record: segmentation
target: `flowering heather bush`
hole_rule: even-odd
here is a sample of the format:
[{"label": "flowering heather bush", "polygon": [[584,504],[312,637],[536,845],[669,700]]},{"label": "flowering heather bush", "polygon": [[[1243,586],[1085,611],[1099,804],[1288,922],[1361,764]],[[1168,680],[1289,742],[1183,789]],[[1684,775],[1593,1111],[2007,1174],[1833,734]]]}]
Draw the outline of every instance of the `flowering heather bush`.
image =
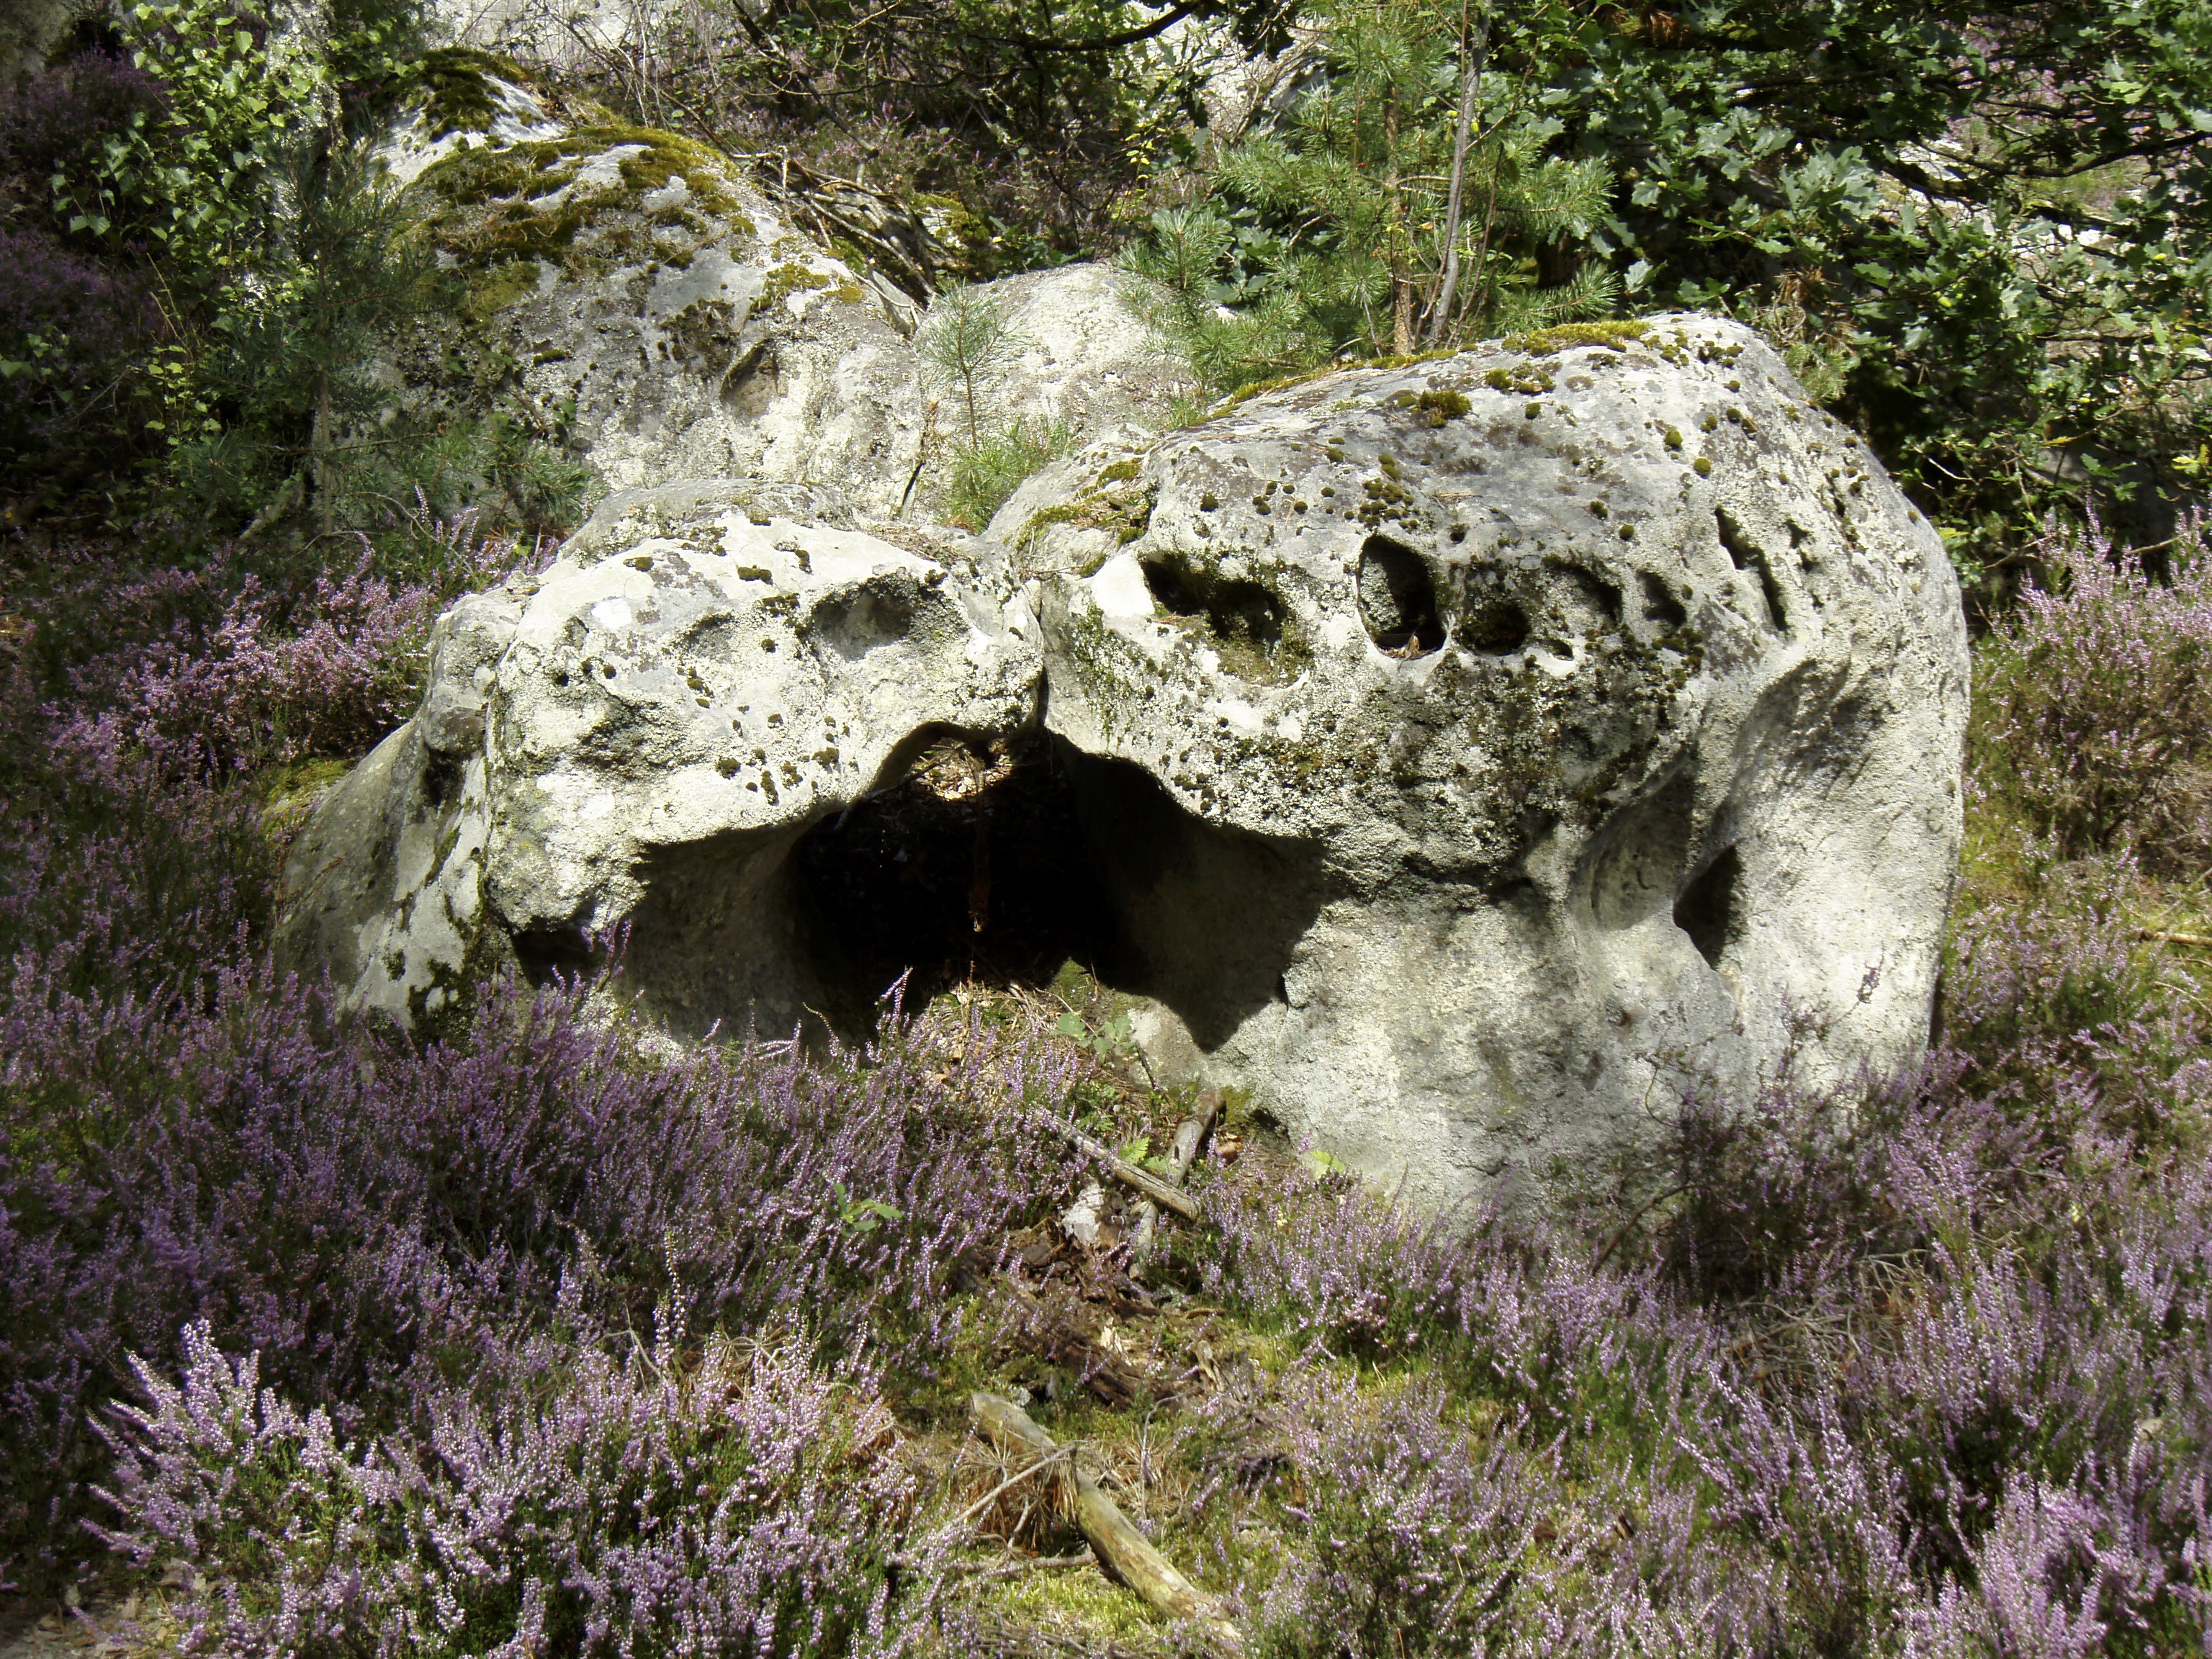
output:
[{"label": "flowering heather bush", "polygon": [[280,605],[249,575],[210,627],[179,623],[165,636],[95,659],[78,672],[79,702],[104,707],[99,715],[77,714],[61,728],[57,741],[100,764],[111,755],[134,750],[230,768],[361,752],[403,720],[419,690],[421,656],[436,609],[435,597],[422,588],[396,590],[381,580],[358,570],[341,579],[316,577],[310,594],[280,623]]},{"label": "flowering heather bush", "polygon": [[884,1643],[890,1556],[916,1495],[892,1418],[863,1372],[824,1374],[792,1348],[714,1341],[693,1355],[673,1332],[618,1364],[587,1349],[538,1398],[484,1403],[461,1393],[430,1406],[426,1432],[344,1444],[324,1410],[301,1413],[260,1383],[254,1359],[226,1360],[203,1322],[186,1327],[181,1383],[133,1361],[146,1407],[120,1407],[107,1437],[120,1452],[112,1503],[125,1525],[101,1534],[143,1565],[182,1563],[199,1587],[182,1650],[236,1655],[626,1654],[638,1650],[811,1655],[860,1651]]},{"label": "flowering heather bush", "polygon": [[[1403,1214],[1338,1177],[1261,1192],[1224,1183],[1211,1198],[1218,1232],[1192,1263],[1202,1289],[1323,1363],[1346,1355],[1419,1378],[1377,1419],[1372,1395],[1307,1401],[1288,1389],[1273,1438],[1216,1429],[1206,1500],[1248,1520],[1253,1494],[1283,1539],[1279,1559],[1246,1551],[1236,1569],[1282,1653],[1530,1650],[1565,1641],[1650,1651],[2018,1653],[2195,1650],[2210,1634],[2206,1496],[2212,1484],[2212,1182],[2203,1156],[2202,1059],[2162,1060],[2118,1024],[2082,1036],[2057,1063],[2007,1067],[1943,1050],[1916,1075],[1820,1097],[1783,1084],[1744,1106],[1687,1097],[1674,1153],[1679,1191],[1646,1225],[1616,1220],[1587,1236],[1490,1221],[1472,1234]],[[1468,1504],[1513,1457],[1547,1547],[1512,1556],[1533,1592],[1486,1601],[1454,1546],[1462,1529],[1423,1518]],[[1480,1642],[1405,1589],[1481,1609]],[[1348,1559],[1382,1559],[1359,1598]],[[1375,1626],[1327,1615],[1330,1606],[1367,1608]],[[1589,1530],[1591,1515],[1622,1516],[1618,1533]],[[1977,1076],[2002,1079],[1996,1099],[1972,1092]]]},{"label": "flowering heather bush", "polygon": [[2172,544],[2171,584],[2154,580],[2093,526],[2086,536],[2053,527],[2040,545],[2048,586],[2027,586],[1978,661],[1978,724],[1985,783],[2008,792],[2061,860],[2108,851],[2123,841],[2183,836],[2202,847],[2207,836],[2200,806],[2172,802],[2170,785],[2179,766],[2204,753],[2212,724],[2212,568],[2201,520],[2185,522]]},{"label": "flowering heather bush", "polygon": [[117,53],[95,50],[78,53],[57,72],[26,79],[21,85],[0,90],[0,163],[44,186],[52,174],[67,171],[103,140],[159,117],[168,108],[168,98],[160,81]]},{"label": "flowering heather bush", "polygon": [[[280,592],[218,556],[198,569],[119,570],[113,549],[65,544],[33,552],[19,544],[11,608],[21,628],[0,669],[0,951],[19,959],[16,975],[82,995],[98,986],[116,995],[169,994],[230,959],[266,919],[283,841],[247,790],[219,786],[241,768],[363,751],[401,719],[416,695],[420,647],[439,600],[437,589],[396,585],[358,569]],[[512,541],[480,541],[465,527],[447,537],[445,570],[453,580],[497,580],[522,556]]]},{"label": "flowering heather bush", "polygon": [[[121,641],[71,670],[72,712],[61,720],[55,741],[98,766],[118,754],[140,752],[186,770],[195,764],[233,769],[324,755],[361,754],[404,718],[419,690],[422,652],[439,606],[438,595],[423,586],[397,587],[361,567],[340,577],[319,575],[297,593],[272,592],[252,573],[237,579],[220,558],[201,571],[161,573],[121,587],[111,599],[124,621]],[[160,631],[130,624],[165,612],[177,617]]]},{"label": "flowering heather bush", "polygon": [[174,775],[284,764],[315,757],[357,757],[405,718],[419,692],[422,651],[436,613],[458,593],[488,587],[537,562],[543,550],[511,537],[479,535],[473,512],[442,523],[417,510],[396,526],[413,580],[378,574],[380,558],[364,537],[352,568],[277,583],[242,565],[235,549],[220,549],[197,568],[139,571],[118,566],[113,549],[66,545],[39,553],[44,590],[15,599],[33,634],[23,672],[63,694],[41,706],[34,679],[10,690],[5,715],[19,730],[43,725],[47,744],[68,755],[63,774],[108,775],[125,757],[138,757]]},{"label": "flowering heather bush", "polygon": [[1291,1464],[1305,1477],[1301,1500],[1284,1510],[1323,1547],[1297,1552],[1262,1597],[1258,1613],[1272,1651],[1287,1654],[1471,1652],[1526,1618],[1526,1604],[1557,1595],[1556,1572],[1526,1571],[1536,1534],[1564,1497],[1550,1455],[1528,1448],[1516,1424],[1492,1427],[1478,1447],[1440,1386],[1432,1382],[1373,1401],[1345,1379],[1310,1378],[1285,1401]]},{"label": "flowering heather bush", "polygon": [[[370,743],[412,695],[404,665],[447,583],[491,580],[516,549],[484,550],[471,526],[416,526],[421,580],[397,585],[362,569],[284,587],[222,565],[124,580],[62,557],[5,665],[0,845],[0,1579],[50,1589],[104,1548],[143,1570],[182,1565],[187,1649],[242,1654],[953,1651],[991,1621],[932,1619],[990,1575],[939,1572],[963,1497],[921,1477],[1003,1332],[973,1288],[1037,1241],[1081,1176],[1074,1155],[1015,1106],[1113,1110],[1073,1048],[969,1013],[899,1022],[867,1053],[760,1045],[665,1051],[622,1015],[618,981],[489,987],[441,1042],[417,1042],[341,1023],[313,988],[278,982],[258,954],[276,845],[240,770]],[[1173,1228],[1146,1282],[1263,1358],[1144,1425],[1179,1446],[1188,1500],[1143,1517],[1208,1584],[1238,1596],[1255,1655],[2162,1655],[2212,1650],[2212,1073],[2197,982],[2133,922],[2149,841],[2183,844],[2163,787],[2070,820],[2094,767],[2194,753],[2092,672],[2119,617],[2148,617],[2176,653],[2194,626],[2191,562],[2170,592],[2095,563],[1995,642],[1978,834],[2031,854],[1972,880],[1955,926],[1943,1042],[1915,1073],[1818,1093],[1786,1069],[1748,1102],[1686,1080],[1657,1198],[1540,1224],[1515,1214],[1415,1218],[1340,1176],[1203,1170],[1204,1225]],[[2065,675],[2124,743],[2068,770]],[[1152,1316],[1111,1257],[1087,1261],[1080,1285],[1137,1331]]]},{"label": "flowering heather bush", "polygon": [[643,1061],[625,1030],[586,1013],[586,989],[489,996],[459,1042],[423,1048],[343,1029],[311,994],[238,972],[222,977],[205,1011],[165,1012],[143,1001],[21,994],[0,1030],[10,1061],[0,1097],[12,1152],[0,1178],[0,1276],[19,1289],[22,1312],[0,1336],[8,1501],[0,1531],[58,1562],[74,1551],[69,1513],[101,1462],[84,1416],[118,1385],[125,1352],[165,1353],[186,1320],[208,1319],[216,1341],[255,1351],[270,1382],[354,1436],[416,1424],[462,1379],[483,1396],[546,1386],[576,1346],[622,1339],[665,1309],[688,1329],[797,1333],[827,1363],[882,1345],[905,1387],[926,1389],[968,1326],[950,1285],[965,1261],[988,1269],[1017,1228],[1073,1174],[1064,1147],[1023,1127],[978,1145],[970,1102],[1064,1093],[1071,1061],[975,1033],[954,1064],[902,1047],[814,1061],[779,1048]]},{"label": "flowering heather bush", "polygon": [[110,753],[73,778],[12,782],[0,801],[0,980],[11,983],[6,1006],[52,994],[161,997],[178,993],[246,946],[266,917],[278,850],[264,835],[260,813],[250,797],[178,781],[143,758]]},{"label": "flowering heather bush", "polygon": [[70,250],[55,237],[39,230],[0,229],[0,478],[12,485],[59,471],[68,475],[80,447],[99,439],[133,447],[127,418],[138,403],[131,377],[161,334],[161,313],[141,283]]}]

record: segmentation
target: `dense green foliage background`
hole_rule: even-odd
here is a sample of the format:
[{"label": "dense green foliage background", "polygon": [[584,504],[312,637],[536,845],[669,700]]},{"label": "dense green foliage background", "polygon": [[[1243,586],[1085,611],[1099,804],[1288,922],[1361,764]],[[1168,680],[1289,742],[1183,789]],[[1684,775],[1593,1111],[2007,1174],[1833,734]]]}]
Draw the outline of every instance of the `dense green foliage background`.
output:
[{"label": "dense green foliage background", "polygon": [[[1216,349],[1203,363],[1225,383],[1346,349],[1399,352],[1559,318],[1678,306],[1728,311],[1768,331],[1814,393],[1850,416],[1944,530],[1966,575],[2008,556],[2047,512],[2095,507],[2147,544],[2162,541],[2204,465],[2205,139],[2212,126],[2212,12],[2195,3],[1977,7],[1866,3],[1445,6],[1372,0],[1314,9],[1316,69],[1285,118],[1231,144],[1201,145],[1178,182],[1186,204],[1155,217],[1139,264],[1237,315],[1187,331]],[[1450,162],[1461,93],[1472,116],[1462,216],[1449,214]],[[1468,272],[1450,315],[1436,314],[1453,252]],[[1233,329],[1258,349],[1219,350]]]},{"label": "dense green foliage background", "polygon": [[[1308,5],[1192,3],[1151,13],[1109,2],[695,0],[616,38],[541,19],[580,88],[633,118],[693,135],[778,177],[861,185],[933,217],[939,252],[887,273],[910,288],[957,283],[1077,258],[1120,257],[1162,283],[1161,325],[1216,392],[1350,355],[1401,354],[1552,321],[1686,307],[1729,311],[1772,334],[1812,390],[1855,422],[1947,534],[1965,574],[2010,562],[2049,514],[2095,511],[2139,546],[2162,544],[2206,467],[2207,139],[2212,133],[2212,9],[2197,0],[2099,0],[2005,8],[1826,0],[1626,6],[1582,0],[1322,0]],[[248,0],[151,0],[65,41],[45,105],[21,93],[0,143],[12,170],[7,228],[73,264],[74,301],[0,296],[5,489],[24,514],[185,514],[225,534],[288,520],[324,534],[425,489],[442,511],[497,499],[540,526],[557,525],[581,477],[559,475],[559,432],[383,433],[373,447],[354,441],[376,400],[361,373],[380,331],[451,301],[357,147],[406,86],[429,38],[415,0],[345,0],[319,28]],[[89,387],[82,369],[105,319],[84,283],[134,318],[130,358]],[[77,88],[75,118],[56,121],[54,85]],[[69,421],[27,418],[23,409],[74,401]]]}]

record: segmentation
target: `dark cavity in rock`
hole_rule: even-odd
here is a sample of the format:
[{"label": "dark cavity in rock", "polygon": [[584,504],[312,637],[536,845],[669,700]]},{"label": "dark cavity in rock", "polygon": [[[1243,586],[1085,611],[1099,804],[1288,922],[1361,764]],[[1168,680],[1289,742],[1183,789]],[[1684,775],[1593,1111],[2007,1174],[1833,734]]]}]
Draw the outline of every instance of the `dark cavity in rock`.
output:
[{"label": "dark cavity in rock", "polygon": [[1140,565],[1149,591],[1164,610],[1176,617],[1202,619],[1219,639],[1246,643],[1264,653],[1271,652],[1282,641],[1284,610],[1277,596],[1258,581],[1225,577],[1178,559],[1146,560]]},{"label": "dark cavity in rock", "polygon": [[1526,642],[1530,630],[1528,616],[1520,605],[1508,599],[1494,599],[1474,603],[1467,614],[1463,629],[1463,642],[1473,650],[1502,656],[1520,650]]},{"label": "dark cavity in rock", "polygon": [[1719,969],[1729,946],[1741,933],[1742,922],[1740,893],[1741,863],[1736,848],[1731,845],[1688,884],[1673,906],[1673,921],[1687,935],[1708,965]]},{"label": "dark cavity in rock", "polygon": [[902,974],[911,974],[905,1000],[911,1008],[955,983],[1043,984],[1070,958],[1093,968],[1105,933],[1107,910],[1065,770],[1042,734],[991,745],[944,732],[927,743],[902,781],[822,821],[799,841],[793,855],[803,927],[811,936],[817,968],[844,1007],[827,1011],[843,1023],[863,1025],[876,999]]},{"label": "dark cavity in rock", "polygon": [[1363,548],[1356,580],[1361,618],[1371,639],[1383,650],[1401,655],[1423,656],[1443,647],[1445,632],[1439,617],[1434,583],[1426,562],[1412,550],[1388,538],[1375,534],[1368,538]]},{"label": "dark cavity in rock", "polygon": [[1715,510],[1717,528],[1722,545],[1737,570],[1753,572],[1758,578],[1769,614],[1767,618],[1777,629],[1788,626],[1783,594],[1765,551],[1753,542],[1733,515],[1724,507]]},{"label": "dark cavity in rock", "polygon": [[1641,571],[1637,574],[1643,593],[1643,617],[1644,621],[1668,632],[1678,630],[1686,624],[1688,618],[1686,609],[1669,591],[1664,580],[1656,573]]}]

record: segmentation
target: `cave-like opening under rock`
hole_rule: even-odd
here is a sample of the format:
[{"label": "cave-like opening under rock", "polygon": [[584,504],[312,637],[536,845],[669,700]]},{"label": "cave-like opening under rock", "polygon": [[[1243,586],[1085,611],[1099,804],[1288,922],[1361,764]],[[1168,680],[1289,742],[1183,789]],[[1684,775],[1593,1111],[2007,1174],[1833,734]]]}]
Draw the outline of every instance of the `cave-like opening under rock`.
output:
[{"label": "cave-like opening under rock", "polygon": [[815,969],[836,1006],[821,1011],[848,1028],[866,1028],[878,998],[902,975],[908,975],[906,1005],[913,1008],[954,985],[1045,985],[1070,960],[1095,969],[1111,932],[1110,913],[1061,755],[1041,732],[993,742],[941,730],[920,733],[906,746],[914,757],[898,779],[813,826],[793,849],[792,866]]}]

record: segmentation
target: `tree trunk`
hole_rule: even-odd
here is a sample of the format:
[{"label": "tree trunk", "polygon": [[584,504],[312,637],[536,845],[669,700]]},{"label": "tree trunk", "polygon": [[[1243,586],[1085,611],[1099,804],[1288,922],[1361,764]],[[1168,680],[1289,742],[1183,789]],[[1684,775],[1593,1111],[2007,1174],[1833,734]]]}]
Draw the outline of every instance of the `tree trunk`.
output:
[{"label": "tree trunk", "polygon": [[335,503],[331,474],[331,416],[328,373],[319,377],[316,411],[311,440],[311,473],[320,532],[326,537],[335,532]]},{"label": "tree trunk", "polygon": [[1413,349],[1413,286],[1409,272],[1410,252],[1400,163],[1400,114],[1397,88],[1393,85],[1385,107],[1385,139],[1388,154],[1385,186],[1389,204],[1390,223],[1389,256],[1392,288],[1392,350],[1399,356],[1410,355]]},{"label": "tree trunk", "polygon": [[1465,174],[1479,87],[1487,43],[1488,15],[1485,10],[1478,21],[1472,21],[1463,4],[1462,24],[1462,80],[1449,187],[1444,240],[1446,258],[1441,289],[1431,307],[1427,342],[1432,348],[1440,342],[1450,324],[1460,277],[1459,235],[1462,222]]}]

